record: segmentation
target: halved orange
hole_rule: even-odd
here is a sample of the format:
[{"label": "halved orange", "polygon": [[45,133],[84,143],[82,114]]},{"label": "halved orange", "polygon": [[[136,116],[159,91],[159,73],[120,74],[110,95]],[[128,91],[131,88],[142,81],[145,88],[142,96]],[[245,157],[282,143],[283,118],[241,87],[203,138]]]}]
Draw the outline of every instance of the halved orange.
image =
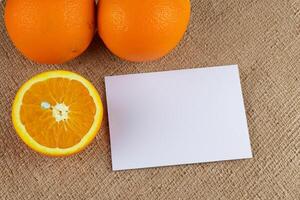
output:
[{"label": "halved orange", "polygon": [[87,80],[81,76],[75,73],[67,71],[51,71],[37,75],[25,83],[18,91],[13,104],[12,113],[12,120],[17,133],[26,144],[35,151],[52,156],[63,156],[72,154],[78,152],[86,147],[93,139],[100,128],[103,116],[103,106],[99,94],[93,85]]}]

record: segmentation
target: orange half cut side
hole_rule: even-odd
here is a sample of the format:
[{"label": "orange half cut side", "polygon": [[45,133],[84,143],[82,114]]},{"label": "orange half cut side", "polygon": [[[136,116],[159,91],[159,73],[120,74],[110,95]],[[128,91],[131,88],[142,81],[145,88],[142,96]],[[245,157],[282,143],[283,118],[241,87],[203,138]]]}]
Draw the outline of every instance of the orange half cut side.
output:
[{"label": "orange half cut side", "polygon": [[25,83],[18,91],[13,104],[12,113],[12,120],[17,133],[26,144],[35,151],[52,156],[63,156],[72,154],[80,151],[86,147],[93,139],[100,128],[103,116],[103,106],[99,94],[93,85],[87,80],[81,76],[75,73],[67,71],[51,71],[37,75]]}]

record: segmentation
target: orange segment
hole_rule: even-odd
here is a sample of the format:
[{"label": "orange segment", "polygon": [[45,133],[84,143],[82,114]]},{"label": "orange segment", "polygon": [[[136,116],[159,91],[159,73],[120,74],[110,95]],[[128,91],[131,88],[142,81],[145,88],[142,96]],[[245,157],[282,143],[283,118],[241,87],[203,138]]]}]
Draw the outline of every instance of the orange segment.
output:
[{"label": "orange segment", "polygon": [[79,151],[85,147],[95,136],[101,124],[103,113],[102,103],[98,93],[91,83],[77,74],[65,71],[53,71],[40,74],[24,84],[19,91],[16,96],[13,107],[12,116],[15,128],[17,132],[26,144],[36,151],[49,155],[68,155]]}]

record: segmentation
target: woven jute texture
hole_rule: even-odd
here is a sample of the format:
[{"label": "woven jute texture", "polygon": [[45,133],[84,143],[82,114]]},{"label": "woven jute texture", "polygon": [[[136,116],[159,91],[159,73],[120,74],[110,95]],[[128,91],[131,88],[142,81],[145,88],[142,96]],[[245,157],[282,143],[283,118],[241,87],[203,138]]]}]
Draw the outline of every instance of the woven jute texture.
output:
[{"label": "woven jute texture", "polygon": [[[15,49],[7,35],[3,19],[4,3],[1,2],[0,71],[0,199],[118,199],[122,200],[149,199],[193,199],[272,200],[283,199],[300,200],[300,29],[300,0],[193,0],[191,20],[188,30],[178,47],[165,57],[157,61],[146,63],[132,63],[120,60],[109,52],[97,36],[84,54],[72,61],[62,65],[40,65],[26,59]],[[89,79],[99,91],[105,104],[104,76],[111,75],[159,71],[219,65],[238,64],[239,66],[252,147],[254,155],[254,159],[209,163],[116,172],[111,171],[111,160],[108,125],[106,112],[101,130],[91,145],[81,153],[65,158],[48,158],[32,151],[18,138],[13,128],[10,115],[12,102],[19,87],[27,80],[35,74],[49,70],[62,69],[74,71]]]}]

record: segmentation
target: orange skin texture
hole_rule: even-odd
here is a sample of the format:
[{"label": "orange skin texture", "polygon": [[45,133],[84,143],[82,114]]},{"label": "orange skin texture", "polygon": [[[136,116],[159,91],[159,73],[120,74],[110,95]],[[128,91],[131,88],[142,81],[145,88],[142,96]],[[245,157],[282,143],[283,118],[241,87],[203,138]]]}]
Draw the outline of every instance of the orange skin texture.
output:
[{"label": "orange skin texture", "polygon": [[170,52],[179,43],[187,28],[190,16],[190,0],[105,0],[101,0],[98,4],[98,33],[110,51],[119,57],[131,61],[135,61],[137,62],[154,60],[160,58]]},{"label": "orange skin texture", "polygon": [[80,55],[89,45],[95,33],[95,4],[94,0],[7,0],[5,10],[5,22],[8,34],[16,47],[24,56],[39,63],[48,64],[59,64],[70,60]]}]

